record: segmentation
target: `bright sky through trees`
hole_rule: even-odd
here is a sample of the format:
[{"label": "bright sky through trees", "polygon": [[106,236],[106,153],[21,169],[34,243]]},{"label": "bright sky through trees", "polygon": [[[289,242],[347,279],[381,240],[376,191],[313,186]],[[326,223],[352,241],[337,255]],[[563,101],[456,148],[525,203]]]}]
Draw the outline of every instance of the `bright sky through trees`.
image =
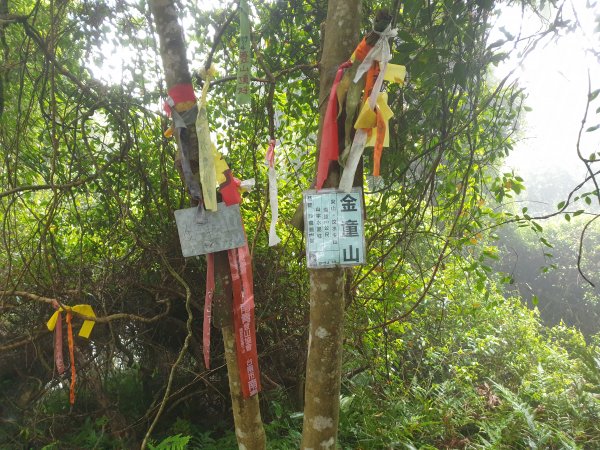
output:
[{"label": "bright sky through trees", "polygon": [[[587,50],[595,46],[598,50],[598,35],[594,35],[595,19],[600,16],[600,5],[592,6],[581,0],[575,0],[563,8],[563,20],[578,21],[582,26],[571,32],[561,32],[558,38],[546,37],[525,59],[522,65],[516,69],[514,75],[527,93],[526,105],[533,109],[526,114],[520,134],[521,139],[515,150],[506,161],[506,165],[525,177],[526,185],[528,175],[539,171],[556,170],[565,171],[579,177],[585,173],[585,167],[577,157],[576,142],[585,110],[588,91],[588,69],[592,90],[600,88],[600,61]],[[521,25],[521,36],[528,36],[537,33],[542,27],[540,18],[530,13],[521,18],[521,9],[517,7],[503,8],[492,39],[503,36],[499,30],[503,28],[516,36]],[[600,150],[600,131],[583,133],[581,151],[586,158],[591,152]],[[511,58],[495,72],[499,77],[519,64],[521,47],[511,53]],[[584,130],[600,122],[600,117],[592,108],[589,113]]]}]

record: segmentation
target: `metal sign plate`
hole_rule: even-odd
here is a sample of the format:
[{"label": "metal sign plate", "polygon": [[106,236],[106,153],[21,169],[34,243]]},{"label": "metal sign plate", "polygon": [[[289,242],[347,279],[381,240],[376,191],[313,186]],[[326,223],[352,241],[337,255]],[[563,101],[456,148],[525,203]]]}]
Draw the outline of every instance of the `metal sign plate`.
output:
[{"label": "metal sign plate", "polygon": [[309,268],[322,268],[340,266],[353,266],[365,264],[365,246],[363,216],[362,189],[354,187],[350,193],[342,192],[335,189],[310,190],[303,192],[307,264]]},{"label": "metal sign plate", "polygon": [[175,211],[175,215],[183,256],[188,257],[211,253],[240,247],[247,243],[240,213],[239,205],[227,206],[223,203],[218,203],[218,210],[214,212],[210,211],[204,211],[205,223],[198,223],[197,216],[197,207],[189,208]]}]

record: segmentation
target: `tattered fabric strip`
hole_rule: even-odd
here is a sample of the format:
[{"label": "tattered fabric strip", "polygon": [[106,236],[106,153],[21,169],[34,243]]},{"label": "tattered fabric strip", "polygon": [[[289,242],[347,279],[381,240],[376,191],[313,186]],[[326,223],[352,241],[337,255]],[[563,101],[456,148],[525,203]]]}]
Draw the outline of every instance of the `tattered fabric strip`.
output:
[{"label": "tattered fabric strip", "polygon": [[350,192],[352,188],[355,174],[366,144],[368,137],[367,129],[360,129],[356,131],[345,167],[342,174],[339,186],[339,189],[344,192]]},{"label": "tattered fabric strip", "polygon": [[[377,105],[377,100],[381,91],[387,67],[388,62],[391,58],[391,53],[389,43],[389,39],[397,36],[397,30],[388,25],[384,31],[379,33],[379,39],[375,45],[369,51],[358,68],[353,82],[358,82],[365,73],[368,73],[365,91],[365,95],[368,96],[368,105],[371,111],[375,112]],[[347,192],[351,190],[357,167],[368,139],[368,133],[367,129],[361,128],[355,134],[350,151],[340,182],[339,187],[342,191]],[[381,139],[378,133],[375,145],[375,153],[379,164],[385,131],[381,135]],[[385,125],[382,121],[382,117],[377,117],[376,121],[377,130],[383,129]]]},{"label": "tattered fabric strip", "polygon": [[215,284],[214,261],[214,254],[210,253],[206,255],[207,265],[206,285],[204,310],[203,329],[203,353],[205,366],[208,370],[210,367],[210,337],[212,313],[212,301],[214,296]]},{"label": "tattered fabric strip", "polygon": [[76,372],[75,364],[74,349],[74,340],[72,326],[72,316],[69,310],[66,315],[67,330],[68,336],[68,346],[70,359],[71,369],[71,377],[70,388],[69,401],[71,405],[74,405],[75,401]]},{"label": "tattered fabric strip", "polygon": [[210,135],[206,105],[206,98],[211,79],[215,72],[214,66],[207,71],[202,92],[201,97],[198,103],[198,113],[195,124],[198,141],[199,161],[199,174],[205,210],[217,211],[217,199],[216,192],[217,180],[215,164],[215,157],[216,149],[211,140]]},{"label": "tattered fabric strip", "polygon": [[[54,341],[55,361],[58,373],[61,375],[65,372],[62,347],[62,318],[61,313],[66,310],[67,335],[71,372],[70,392],[69,399],[71,406],[75,401],[76,370],[75,366],[74,347],[74,342],[72,326],[72,311],[95,318],[95,314],[91,306],[87,304],[76,305],[72,307],[60,307],[57,301],[52,304],[56,310],[46,324],[48,329],[55,332]],[[81,328],[79,332],[79,337],[89,338],[95,322],[91,320],[84,320]]]},{"label": "tattered fabric strip", "polygon": [[379,39],[372,49],[368,53],[358,68],[354,80],[355,83],[359,81],[362,76],[370,69],[375,62],[379,63],[380,72],[374,85],[370,98],[370,105],[372,110],[374,110],[376,102],[377,96],[381,90],[382,85],[387,64],[392,58],[389,42],[389,39],[397,36],[397,29],[392,29],[389,24],[384,31],[379,33]]},{"label": "tattered fabric strip", "polygon": [[255,328],[253,282],[252,273],[251,258],[247,244],[239,248],[228,250],[228,255],[232,280],[234,329],[236,340],[236,351],[243,396],[247,398],[258,393],[261,389]]},{"label": "tattered fabric strip", "polygon": [[276,225],[278,221],[278,187],[277,172],[275,168],[275,149],[276,143],[275,139],[271,139],[266,155],[266,162],[268,166],[269,199],[271,211],[271,219],[269,231],[269,246],[274,246],[280,243],[281,241],[276,231]]},{"label": "tattered fabric strip", "polygon": [[250,90],[251,49],[249,11],[248,0],[240,0],[239,7],[240,18],[239,53],[239,57],[237,77],[236,100],[238,104],[246,104],[251,102]]},{"label": "tattered fabric strip", "polygon": [[57,316],[56,323],[54,331],[54,356],[56,368],[59,375],[63,375],[65,371],[63,351],[62,322],[62,317],[60,313]]},{"label": "tattered fabric strip", "polygon": [[338,120],[338,111],[337,88],[343,75],[345,69],[353,64],[349,61],[341,64],[338,68],[334,82],[331,88],[324,120],[321,141],[319,149],[319,156],[317,176],[316,189],[318,190],[322,189],[324,183],[327,178],[331,161],[338,161],[339,153]]}]

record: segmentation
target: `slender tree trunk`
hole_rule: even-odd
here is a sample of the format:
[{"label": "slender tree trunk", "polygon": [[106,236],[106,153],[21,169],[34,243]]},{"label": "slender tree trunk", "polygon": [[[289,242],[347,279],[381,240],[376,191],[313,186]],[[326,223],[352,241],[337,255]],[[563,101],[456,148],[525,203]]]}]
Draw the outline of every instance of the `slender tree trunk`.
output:
[{"label": "slender tree trunk", "polygon": [[[314,449],[335,449],[336,445],[339,420],[339,402],[341,375],[344,310],[344,270],[339,268],[310,270],[310,327],[306,376],[303,432],[301,448],[305,450]],[[329,0],[327,19],[325,24],[323,53],[320,66],[321,71],[320,92],[321,107],[320,128],[322,125],[328,96],[338,65],[347,60],[359,41],[360,15],[360,0]],[[339,170],[332,170],[325,184],[326,187],[336,187],[339,180]]]},{"label": "slender tree trunk", "polygon": [[242,396],[241,382],[236,354],[236,346],[233,323],[232,298],[233,297],[227,252],[220,252],[215,255],[215,294],[213,302],[213,322],[216,327],[221,328],[223,338],[234,420],[236,438],[240,450],[262,450],[266,448],[266,438],[260,412],[259,398],[258,394],[246,399]]},{"label": "slender tree trunk", "polygon": [[[266,439],[260,412],[258,394],[246,399],[242,396],[241,383],[236,356],[235,337],[233,331],[232,292],[227,252],[217,252],[215,256],[215,278],[217,283],[213,308],[214,325],[222,329],[225,349],[236,435],[240,450],[262,450],[266,448]],[[182,28],[179,23],[177,9],[173,0],[152,0],[150,4],[160,43],[160,51],[168,89],[179,84],[191,83]],[[198,172],[198,145],[195,126],[191,126],[188,130],[190,137],[190,164],[194,173]],[[183,102],[175,106],[178,112],[183,112],[193,107],[195,102]],[[180,162],[177,167],[181,174]],[[175,161],[181,161],[178,156]]]}]

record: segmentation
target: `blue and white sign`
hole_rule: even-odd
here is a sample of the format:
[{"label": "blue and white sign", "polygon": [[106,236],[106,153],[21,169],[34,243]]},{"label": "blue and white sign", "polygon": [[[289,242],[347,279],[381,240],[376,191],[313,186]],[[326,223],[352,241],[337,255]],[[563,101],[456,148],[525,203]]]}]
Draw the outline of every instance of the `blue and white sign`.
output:
[{"label": "blue and white sign", "polygon": [[354,188],[349,192],[342,192],[335,189],[310,190],[303,192],[307,264],[309,268],[323,268],[339,266],[357,266],[365,263],[365,247],[363,213],[362,192],[361,188]]}]

